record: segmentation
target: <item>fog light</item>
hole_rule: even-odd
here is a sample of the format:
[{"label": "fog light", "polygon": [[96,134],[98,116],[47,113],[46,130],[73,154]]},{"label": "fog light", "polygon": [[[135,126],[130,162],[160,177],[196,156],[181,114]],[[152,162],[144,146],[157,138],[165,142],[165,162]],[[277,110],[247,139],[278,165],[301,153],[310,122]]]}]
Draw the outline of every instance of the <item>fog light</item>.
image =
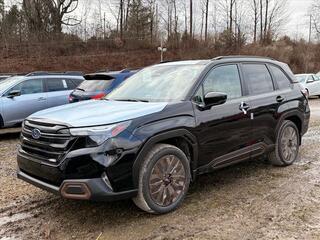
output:
[{"label": "fog light", "polygon": [[86,200],[90,199],[91,195],[90,189],[88,187],[85,183],[66,182],[65,182],[62,187],[60,191],[61,195],[65,198],[69,199],[73,199]]}]

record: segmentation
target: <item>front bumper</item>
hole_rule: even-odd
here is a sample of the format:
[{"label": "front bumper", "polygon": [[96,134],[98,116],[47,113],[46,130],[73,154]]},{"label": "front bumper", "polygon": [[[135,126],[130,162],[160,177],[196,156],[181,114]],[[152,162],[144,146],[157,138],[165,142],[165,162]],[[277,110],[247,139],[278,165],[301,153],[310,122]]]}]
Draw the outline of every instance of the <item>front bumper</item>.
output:
[{"label": "front bumper", "polygon": [[47,191],[63,197],[69,199],[76,199],[98,201],[113,201],[135,197],[139,191],[135,189],[127,191],[119,192],[114,192],[110,189],[102,178],[86,179],[64,180],[60,186],[56,186],[43,181],[36,178],[18,169],[17,174],[18,178],[27,182],[35,186]]}]

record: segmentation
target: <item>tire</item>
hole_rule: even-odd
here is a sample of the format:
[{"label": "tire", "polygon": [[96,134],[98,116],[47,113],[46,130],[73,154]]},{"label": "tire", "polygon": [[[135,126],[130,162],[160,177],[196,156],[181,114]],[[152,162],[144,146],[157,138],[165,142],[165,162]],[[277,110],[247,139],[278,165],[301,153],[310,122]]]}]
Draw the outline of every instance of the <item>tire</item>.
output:
[{"label": "tire", "polygon": [[0,129],[4,127],[4,122],[2,116],[0,114]]},{"label": "tire", "polygon": [[288,166],[293,164],[296,160],[298,156],[299,150],[300,133],[297,127],[292,121],[286,120],[285,120],[280,127],[278,132],[274,151],[272,151],[269,155],[269,160],[273,165],[278,166]]},{"label": "tire", "polygon": [[[157,144],[149,152],[144,159],[139,172],[139,184],[137,197],[133,198],[134,203],[141,209],[147,212],[155,214],[162,214],[170,212],[178,208],[183,201],[188,190],[191,178],[190,169],[190,163],[184,152],[178,148],[174,146],[166,144]],[[172,173],[165,177],[169,172]]]}]

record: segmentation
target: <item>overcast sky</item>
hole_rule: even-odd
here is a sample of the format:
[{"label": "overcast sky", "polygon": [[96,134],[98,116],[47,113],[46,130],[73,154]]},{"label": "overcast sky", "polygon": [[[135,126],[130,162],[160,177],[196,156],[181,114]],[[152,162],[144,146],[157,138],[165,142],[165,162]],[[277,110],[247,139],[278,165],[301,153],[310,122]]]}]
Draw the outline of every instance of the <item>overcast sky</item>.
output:
[{"label": "overcast sky", "polygon": [[291,10],[290,18],[288,22],[287,26],[289,33],[289,35],[295,38],[298,38],[303,37],[307,39],[309,34],[309,21],[308,12],[313,1],[314,0],[288,0],[288,1],[290,5],[290,12]]},{"label": "overcast sky", "polygon": [[[288,35],[293,38],[298,39],[303,38],[308,39],[309,31],[309,21],[308,12],[312,3],[315,0],[287,0],[290,8],[289,10],[290,16],[284,29],[287,29],[280,35]],[[99,0],[79,0],[80,3],[79,12],[82,12],[81,9],[86,8],[95,8]],[[6,6],[10,6],[12,3],[21,2],[18,0],[5,0]],[[93,21],[99,20],[95,17]],[[105,0],[99,2],[105,2]],[[93,11],[95,10],[91,10],[91,12]],[[112,16],[108,16],[112,18]],[[108,10],[105,11],[108,12]],[[198,1],[200,0],[195,0]]]}]

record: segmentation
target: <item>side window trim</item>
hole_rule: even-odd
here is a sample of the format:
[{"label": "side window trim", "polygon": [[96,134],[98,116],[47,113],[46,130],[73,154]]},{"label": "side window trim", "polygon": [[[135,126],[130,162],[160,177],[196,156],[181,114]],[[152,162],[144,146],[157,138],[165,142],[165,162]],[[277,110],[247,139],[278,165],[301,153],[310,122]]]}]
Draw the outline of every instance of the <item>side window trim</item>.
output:
[{"label": "side window trim", "polygon": [[[242,73],[240,69],[240,63],[238,62],[234,62],[230,63],[224,63],[215,65],[209,69],[206,73],[202,78],[200,81],[200,82],[196,89],[192,95],[191,100],[192,102],[199,89],[202,88],[201,90],[202,94],[202,98],[204,98],[204,88],[203,86],[204,82],[209,74],[215,69],[219,67],[233,65],[237,67],[238,72],[240,81],[241,91],[241,96],[238,98],[241,98],[245,96],[245,92],[243,78],[241,77],[243,77]],[[232,100],[234,100],[233,98]],[[227,101],[228,103],[228,100]]]}]

